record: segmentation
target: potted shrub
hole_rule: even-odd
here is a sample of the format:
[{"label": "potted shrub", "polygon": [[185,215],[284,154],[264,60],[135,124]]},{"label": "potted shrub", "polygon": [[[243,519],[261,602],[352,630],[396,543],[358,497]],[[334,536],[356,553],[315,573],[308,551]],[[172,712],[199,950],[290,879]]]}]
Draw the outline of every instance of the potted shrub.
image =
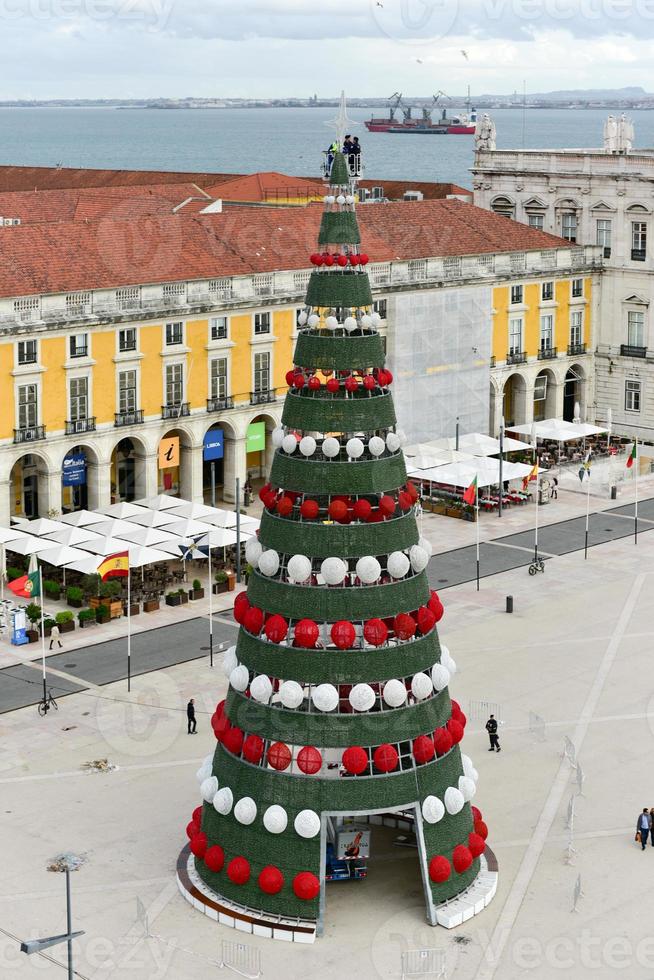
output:
[{"label": "potted shrub", "polygon": [[143,606],[143,611],[147,613],[158,611],[160,607],[160,602],[158,598],[144,601]]},{"label": "potted shrub", "polygon": [[226,571],[220,570],[215,573],[215,583],[213,587],[213,593],[216,594],[227,592],[229,588],[228,581],[228,575]]},{"label": "potted shrub", "polygon": [[227,591],[234,591],[236,584],[236,575],[234,571],[230,569],[226,571],[227,581]]},{"label": "potted shrub", "polygon": [[49,617],[45,617],[43,624],[43,633],[46,638],[50,637],[52,628],[55,624],[55,620]]},{"label": "potted shrub", "polygon": [[199,600],[204,598],[204,590],[201,586],[201,581],[197,578],[193,580],[191,591],[189,589],[188,596],[191,601]]},{"label": "potted shrub", "polygon": [[110,622],[110,611],[108,605],[101,604],[95,608],[96,623],[103,624]]},{"label": "potted shrub", "polygon": [[[140,614],[141,609],[139,603],[132,600],[129,609],[129,616],[133,617]],[[128,616],[128,610],[127,601],[124,601],[122,605],[122,612],[123,616]]]},{"label": "potted shrub", "polygon": [[84,629],[96,622],[96,611],[89,608],[84,608],[78,614],[78,619],[80,628]]},{"label": "potted shrub", "polygon": [[61,593],[61,587],[59,583],[53,580],[44,580],[43,585],[44,592],[47,597],[57,601],[60,599]]},{"label": "potted shrub", "polygon": [[56,614],[55,620],[60,629],[61,634],[74,631],[75,627],[74,616],[72,612],[66,610]]},{"label": "potted shrub", "polygon": [[99,592],[101,581],[100,576],[96,573],[83,575],[81,585],[83,593],[86,597],[95,597],[99,596]]},{"label": "potted shrub", "polygon": [[183,604],[188,604],[189,600],[189,596],[186,590],[182,588],[178,590],[182,605]]},{"label": "potted shrub", "polygon": [[41,606],[35,603],[30,603],[25,610],[26,616],[31,625],[31,629],[26,630],[26,634],[30,643],[38,641],[40,634],[37,625],[40,621],[41,617]]},{"label": "potted shrub", "polygon": [[172,591],[167,593],[165,601],[167,606],[177,606],[181,605],[182,599],[181,595],[179,591]]},{"label": "potted shrub", "polygon": [[82,588],[75,586],[69,586],[66,592],[66,596],[68,605],[75,608],[81,608],[83,605],[84,594]]}]

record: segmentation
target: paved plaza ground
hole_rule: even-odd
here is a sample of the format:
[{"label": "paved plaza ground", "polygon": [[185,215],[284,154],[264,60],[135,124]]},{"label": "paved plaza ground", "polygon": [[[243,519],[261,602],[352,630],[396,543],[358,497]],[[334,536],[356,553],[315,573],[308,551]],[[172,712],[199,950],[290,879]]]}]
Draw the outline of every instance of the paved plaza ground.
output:
[{"label": "paved plaza ground", "polygon": [[[470,717],[464,745],[481,774],[476,802],[484,812],[501,875],[497,896],[485,912],[452,932],[426,926],[415,851],[393,845],[395,831],[374,831],[370,875],[363,883],[328,885],[326,935],[312,946],[291,946],[247,936],[245,942],[261,949],[264,977],[297,980],[340,977],[399,978],[402,949],[439,947],[446,951],[447,977],[459,980],[503,980],[602,977],[654,978],[654,933],[649,912],[654,868],[654,847],[643,853],[633,842],[637,812],[654,804],[651,761],[654,747],[654,676],[652,672],[654,581],[654,508],[641,502],[643,532],[633,545],[633,492],[626,488],[617,501],[592,499],[595,544],[584,561],[577,518],[585,513],[585,495],[566,491],[541,514],[553,526],[541,541],[548,558],[545,574],[530,577],[524,564],[509,567],[533,548],[533,508],[516,509],[481,525],[488,557],[508,553],[511,563],[480,582],[454,583],[461,550],[474,546],[475,526],[426,514],[422,528],[439,550],[430,566],[431,581],[442,585],[446,611],[440,634],[460,666],[450,688]],[[130,696],[120,675],[124,641],[67,651],[49,662],[57,685],[79,684],[85,689],[59,699],[59,711],[41,720],[33,705],[0,714],[0,849],[0,977],[59,977],[66,972],[49,960],[28,959],[18,952],[16,939],[65,930],[64,879],[45,870],[48,860],[65,849],[86,855],[86,863],[73,877],[75,926],[87,934],[75,944],[77,975],[95,980],[134,978],[182,980],[228,974],[216,967],[221,941],[241,938],[197,913],[177,893],[173,872],[189,813],[199,801],[195,773],[200,759],[214,748],[208,717],[227,686],[219,668],[208,668],[206,618],[142,634],[141,667]],[[502,755],[489,754],[477,701],[496,702],[501,720]],[[0,675],[0,691],[15,699],[26,685],[21,671],[39,673],[14,661]],[[185,704],[192,695],[199,706],[199,735],[186,736]],[[83,764],[104,757],[119,768],[106,774],[85,772]],[[217,643],[232,635],[226,616],[216,616]],[[565,825],[570,802],[578,789],[572,839]],[[149,915],[151,936],[146,938],[136,910],[139,902]],[[575,748],[577,770],[562,754],[566,735]],[[505,614],[505,596],[514,596],[515,613]],[[642,497],[652,497],[654,489],[643,479]],[[63,964],[62,947],[47,955]],[[583,891],[572,912],[578,880]]]}]

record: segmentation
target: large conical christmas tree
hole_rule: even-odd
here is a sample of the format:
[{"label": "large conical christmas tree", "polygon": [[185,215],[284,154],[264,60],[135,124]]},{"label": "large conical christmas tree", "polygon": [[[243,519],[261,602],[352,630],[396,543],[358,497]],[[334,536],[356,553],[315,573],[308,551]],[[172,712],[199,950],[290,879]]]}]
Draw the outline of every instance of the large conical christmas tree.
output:
[{"label": "large conical christmas tree", "polygon": [[198,773],[204,802],[187,828],[198,874],[216,894],[255,910],[316,920],[325,864],[326,815],[406,810],[414,813],[429,921],[435,922],[435,906],[465,890],[477,875],[487,829],[472,803],[477,773],[459,748],[466,719],[447,689],[455,664],[439,642],[436,624],[444,612],[439,598],[429,587],[426,570],[431,548],[419,535],[415,510],[418,495],[407,476],[378,326],[355,212],[357,159],[335,154],[328,178],[325,208],[294,356],[281,428],[274,433],[276,451],[268,483],[261,493],[265,508],[258,540],[249,541],[247,556],[254,569],[247,592],[238,596],[233,613],[240,625],[238,643],[225,656],[230,690],[211,720],[219,744]]}]

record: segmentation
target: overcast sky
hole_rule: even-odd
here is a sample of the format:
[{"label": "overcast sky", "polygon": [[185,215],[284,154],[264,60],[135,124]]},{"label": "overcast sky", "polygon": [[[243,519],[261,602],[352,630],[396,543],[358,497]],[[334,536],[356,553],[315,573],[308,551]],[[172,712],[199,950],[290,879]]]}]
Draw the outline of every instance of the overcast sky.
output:
[{"label": "overcast sky", "polygon": [[654,90],[651,74],[654,57],[654,0],[0,0],[0,34],[4,43],[0,98],[203,96],[264,97],[335,95],[344,87],[351,96],[387,96],[398,88],[407,94],[428,95],[439,89],[461,93],[469,83],[474,93],[521,90],[524,78],[528,91],[637,85]]}]

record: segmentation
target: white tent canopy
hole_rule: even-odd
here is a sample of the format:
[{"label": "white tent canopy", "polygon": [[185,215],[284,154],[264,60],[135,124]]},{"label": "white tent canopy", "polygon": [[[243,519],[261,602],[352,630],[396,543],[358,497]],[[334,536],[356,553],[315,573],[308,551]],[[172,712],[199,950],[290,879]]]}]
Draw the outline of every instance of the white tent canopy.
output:
[{"label": "white tent canopy", "polygon": [[[471,463],[467,462],[437,467],[422,471],[409,470],[409,475],[417,478],[435,483],[459,487],[468,487],[477,475],[479,487],[498,485],[500,476],[499,471],[499,460],[492,458],[479,457]],[[502,467],[502,481],[508,481],[525,478],[531,472],[532,468],[526,464],[512,463],[504,461]]]},{"label": "white tent canopy", "polygon": [[93,512],[84,509],[66,514],[61,517],[62,524],[78,527],[83,527],[92,526],[101,523],[107,519],[106,515],[97,512]]},{"label": "white tent canopy", "polygon": [[461,452],[454,449],[438,448],[427,443],[421,443],[409,448],[405,451],[406,463],[415,469],[424,469],[447,464],[468,461],[474,457],[468,452]]},{"label": "white tent canopy", "polygon": [[548,440],[562,442],[580,440],[589,436],[608,432],[608,428],[597,427],[586,423],[575,423],[554,418],[522,425],[514,425],[510,427],[510,431],[526,434],[530,436],[533,434],[539,440]]},{"label": "white tent canopy", "polygon": [[[459,451],[478,457],[492,456],[500,453],[500,444],[499,440],[482,433],[471,433],[459,436]],[[529,443],[505,437],[503,441],[503,449],[504,453],[529,450]],[[445,438],[432,441],[431,446],[447,449],[454,449],[457,441],[453,438]]]}]

